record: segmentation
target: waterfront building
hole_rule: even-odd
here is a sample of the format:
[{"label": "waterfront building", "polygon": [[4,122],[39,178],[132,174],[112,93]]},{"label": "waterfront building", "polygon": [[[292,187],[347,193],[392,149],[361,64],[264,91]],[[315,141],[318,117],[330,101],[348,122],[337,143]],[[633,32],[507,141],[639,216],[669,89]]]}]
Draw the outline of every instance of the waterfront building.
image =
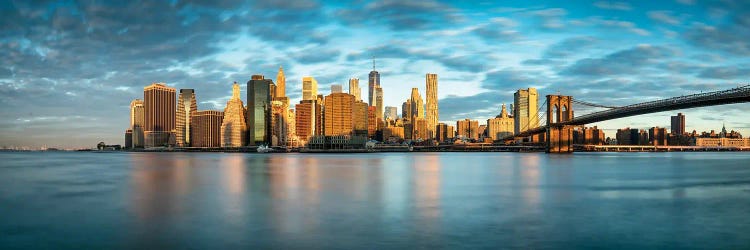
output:
[{"label": "waterfront building", "polygon": [[428,73],[426,76],[426,100],[425,107],[426,105],[425,115],[428,130],[427,133],[428,138],[434,138],[435,134],[435,129],[439,119],[438,110],[438,78],[437,74],[432,74]]},{"label": "waterfront building", "polygon": [[145,147],[155,147],[172,145],[171,141],[174,141],[175,120],[176,108],[176,89],[165,85],[164,83],[154,83],[144,88],[144,127]]},{"label": "waterfront building", "polygon": [[127,129],[125,132],[125,142],[124,147],[128,149],[132,149],[133,148],[132,135],[132,129]]},{"label": "waterfront building", "polygon": [[425,140],[429,139],[428,136],[428,125],[427,120],[423,117],[419,117],[415,119],[414,120],[412,124],[413,126],[412,139],[420,139]]},{"label": "waterfront building", "polygon": [[386,106],[384,110],[384,118],[390,120],[397,120],[398,118],[398,108],[396,107],[390,106]]},{"label": "waterfront building", "polygon": [[376,112],[376,116],[378,124],[377,128],[383,127],[379,124],[383,122],[384,118],[383,119],[384,112],[383,107],[384,109],[383,102],[383,92],[382,87],[378,86],[375,88],[375,92]]},{"label": "waterfront building", "polygon": [[450,125],[448,125],[447,128],[447,139],[452,139],[456,137],[456,130],[454,126]]},{"label": "waterfront building", "polygon": [[404,139],[405,139],[404,134],[404,127],[394,126],[390,127],[384,127],[383,130],[383,140],[392,143],[400,141]]},{"label": "waterfront building", "polygon": [[746,138],[695,138],[695,146],[712,147],[750,147],[750,139]]},{"label": "waterfront building", "polygon": [[375,63],[373,59],[373,70],[369,73],[368,80],[368,102],[370,106],[377,106],[376,99],[376,88],[381,86],[380,85],[380,76],[379,72],[375,70]]},{"label": "waterfront building", "polygon": [[288,106],[282,101],[277,100],[273,100],[271,103],[271,144],[273,146],[281,146],[285,145],[288,137],[289,128],[288,115]]},{"label": "waterfront building", "polygon": [[595,145],[602,145],[606,144],[606,138],[604,132],[596,126],[592,127],[585,127],[581,129],[577,129],[573,130],[573,138],[574,144]]},{"label": "waterfront building", "polygon": [[496,140],[502,139],[506,137],[514,135],[514,118],[508,114],[505,104],[502,104],[500,114],[493,118],[487,120],[487,137]]},{"label": "waterfront building", "polygon": [[478,121],[474,120],[471,120],[467,118],[467,119],[457,121],[457,125],[456,126],[457,130],[456,133],[457,137],[460,137],[468,139],[472,139],[476,140],[480,138],[478,136],[479,134],[479,126]]},{"label": "waterfront building", "polygon": [[337,84],[333,84],[330,86],[331,92],[332,93],[343,93],[343,89],[342,85]]},{"label": "waterfront building", "polygon": [[350,78],[349,81],[349,94],[355,96],[355,101],[362,101],[361,96],[361,89],[359,86],[359,79],[357,78]]},{"label": "waterfront building", "polygon": [[538,94],[536,88],[530,88],[526,89],[520,89],[514,93],[514,109],[513,113],[514,121],[514,133],[519,133],[539,126],[538,109]]},{"label": "waterfront building", "polygon": [[424,109],[423,99],[419,93],[418,88],[412,88],[410,102],[410,115],[411,120],[415,120],[417,118],[425,118]]},{"label": "waterfront building", "polygon": [[675,116],[671,116],[671,134],[674,135],[681,135],[685,134],[685,116],[681,113],[679,113]]},{"label": "waterfront building", "polygon": [[190,119],[192,131],[191,136],[191,147],[221,147],[221,129],[224,113],[220,111],[210,110],[199,111],[193,112]]},{"label": "waterfront building", "polygon": [[656,146],[667,146],[667,142],[668,136],[666,130],[666,128],[653,127],[649,129],[649,144]]},{"label": "waterfront building", "polygon": [[444,123],[438,123],[435,130],[436,132],[435,137],[438,143],[439,142],[446,142],[448,139],[448,125]]},{"label": "waterfront building", "polygon": [[341,135],[352,135],[354,130],[353,121],[353,108],[355,103],[353,95],[342,93],[332,93],[325,97],[324,112],[324,123],[325,121],[324,135],[328,136]]},{"label": "waterfront building", "polygon": [[356,95],[354,105],[352,109],[352,115],[353,123],[354,135],[361,136],[368,136],[368,104],[360,100],[356,100]]},{"label": "waterfront building", "polygon": [[243,102],[240,98],[240,86],[235,81],[233,85],[232,97],[228,101],[223,113],[224,116],[222,120],[222,124],[220,128],[220,143],[221,147],[240,147],[245,145],[247,133],[247,126],[245,116],[246,111]]},{"label": "waterfront building", "polygon": [[322,135],[320,127],[323,127],[318,123],[322,123],[322,106],[317,100],[303,100],[295,106],[295,131],[298,138],[302,143],[307,142],[313,135]]},{"label": "waterfront building", "polygon": [[145,122],[145,114],[144,103],[142,99],[136,99],[131,102],[130,107],[130,123],[131,137],[130,139],[132,144],[130,148],[144,148],[144,135],[143,130]]},{"label": "waterfront building", "polygon": [[368,137],[372,139],[374,139],[377,128],[377,119],[376,114],[377,110],[376,107],[372,106],[368,106],[367,113],[368,118],[367,119]]},{"label": "waterfront building", "polygon": [[316,100],[318,95],[317,86],[317,82],[313,77],[307,76],[308,77],[303,77],[302,84],[302,100]]},{"label": "waterfront building", "polygon": [[478,137],[481,139],[483,139],[487,137],[487,133],[486,135],[487,129],[487,125],[485,124],[481,124],[483,125],[479,125],[478,130]]},{"label": "waterfront building", "polygon": [[197,110],[197,103],[194,89],[180,89],[177,107],[176,122],[176,141],[178,147],[187,147],[191,146],[190,141],[191,126],[190,125],[191,114]]},{"label": "waterfront building", "polygon": [[296,113],[295,109],[288,109],[287,113],[287,133],[286,146],[289,147],[298,147],[299,145],[299,140],[296,131]]},{"label": "waterfront building", "polygon": [[412,117],[411,108],[411,99],[407,99],[402,105],[402,119],[404,119],[410,121],[411,121]]},{"label": "waterfront building", "polygon": [[248,146],[272,145],[272,117],[271,96],[272,90],[275,86],[272,80],[266,79],[261,75],[254,75],[251,80],[247,82],[247,112],[245,117],[248,128],[247,143]]},{"label": "waterfront building", "polygon": [[634,128],[625,128],[623,129],[618,129],[617,132],[616,137],[618,145],[649,145],[649,136],[647,131]]}]

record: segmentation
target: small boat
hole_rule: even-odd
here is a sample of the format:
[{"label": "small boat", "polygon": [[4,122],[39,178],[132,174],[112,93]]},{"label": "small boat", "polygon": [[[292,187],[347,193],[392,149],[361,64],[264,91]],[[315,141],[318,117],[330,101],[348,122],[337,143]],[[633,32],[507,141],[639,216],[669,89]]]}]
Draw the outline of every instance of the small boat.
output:
[{"label": "small boat", "polygon": [[257,148],[257,152],[262,153],[267,153],[272,151],[273,149],[269,147],[266,145],[262,145]]}]

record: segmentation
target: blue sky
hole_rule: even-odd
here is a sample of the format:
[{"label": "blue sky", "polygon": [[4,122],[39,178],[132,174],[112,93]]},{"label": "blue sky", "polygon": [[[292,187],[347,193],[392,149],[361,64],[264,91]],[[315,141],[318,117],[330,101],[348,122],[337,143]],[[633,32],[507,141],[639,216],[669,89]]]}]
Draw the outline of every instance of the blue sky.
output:
[{"label": "blue sky", "polygon": [[[330,84],[346,84],[350,77],[361,78],[362,96],[367,96],[366,79],[375,56],[387,106],[398,106],[409,97],[411,87],[418,87],[424,96],[424,75],[429,72],[439,74],[440,121],[451,122],[468,117],[482,121],[499,113],[501,103],[512,103],[512,93],[518,88],[537,87],[542,95],[558,93],[599,104],[622,105],[685,94],[729,88],[748,83],[750,66],[750,3],[745,1],[511,1],[330,1],[170,1],[3,1],[0,10],[0,107],[0,146],[17,145],[67,147],[89,147],[100,141],[122,143],[128,123],[128,105],[133,98],[142,98],[142,88],[153,82],[164,82],[176,88],[195,88],[200,109],[223,109],[230,95],[232,81],[244,83],[255,73],[274,79],[280,64],[287,74],[287,94],[296,102],[301,95],[301,78],[309,75],[318,79],[320,92],[328,94]],[[721,129],[721,123],[750,136],[749,103],[686,110],[688,130]],[[606,129],[607,136],[614,136],[613,130],[627,126],[645,129],[654,126],[669,127],[669,116],[677,111],[614,120],[595,124]],[[577,115],[594,111],[575,107]]]}]

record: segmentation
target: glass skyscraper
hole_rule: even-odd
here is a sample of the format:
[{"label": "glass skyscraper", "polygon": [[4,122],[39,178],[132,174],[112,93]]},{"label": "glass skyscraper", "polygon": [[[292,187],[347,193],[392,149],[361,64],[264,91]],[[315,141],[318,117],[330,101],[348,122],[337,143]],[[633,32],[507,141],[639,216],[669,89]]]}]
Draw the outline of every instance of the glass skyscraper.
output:
[{"label": "glass skyscraper", "polygon": [[247,101],[248,105],[246,117],[247,121],[248,133],[247,141],[249,146],[271,145],[272,128],[271,123],[271,89],[275,88],[273,81],[269,79],[258,79],[261,77],[253,77],[253,79],[247,82]]}]

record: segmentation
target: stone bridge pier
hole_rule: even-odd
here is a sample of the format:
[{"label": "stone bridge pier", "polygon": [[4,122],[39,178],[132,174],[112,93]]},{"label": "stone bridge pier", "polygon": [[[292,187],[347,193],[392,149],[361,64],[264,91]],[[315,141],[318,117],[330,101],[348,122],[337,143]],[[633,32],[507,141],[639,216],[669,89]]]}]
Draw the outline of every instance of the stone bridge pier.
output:
[{"label": "stone bridge pier", "polygon": [[570,96],[552,95],[547,95],[547,122],[548,128],[546,132],[547,141],[546,150],[547,153],[573,153],[573,129],[576,127],[572,125],[557,125],[557,123],[568,121],[573,118],[572,97]]}]

